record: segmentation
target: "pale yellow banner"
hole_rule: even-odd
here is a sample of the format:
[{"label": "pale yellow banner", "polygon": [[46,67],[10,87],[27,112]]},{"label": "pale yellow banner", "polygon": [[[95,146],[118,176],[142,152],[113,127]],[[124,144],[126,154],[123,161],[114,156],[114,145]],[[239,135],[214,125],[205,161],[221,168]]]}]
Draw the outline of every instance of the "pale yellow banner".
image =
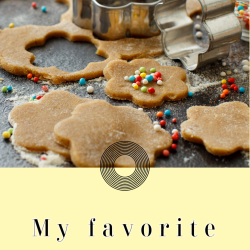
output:
[{"label": "pale yellow banner", "polygon": [[[250,212],[249,192],[250,182],[249,169],[151,169],[147,181],[135,191],[123,192],[113,189],[104,182],[99,169],[0,169],[1,199],[0,214],[0,249],[9,250],[23,249],[27,250],[54,249],[160,249],[182,250],[186,249],[199,250],[232,250],[245,250],[250,249],[250,231],[249,227],[250,221],[249,210]],[[45,219],[49,219],[48,224],[48,231],[49,237],[44,237],[45,227],[43,228],[42,237],[38,236],[38,232],[33,219],[37,219],[42,228]],[[90,237],[90,218],[95,218],[94,224],[92,228],[94,237]],[[165,224],[164,231],[165,237],[161,237],[161,224]],[[111,234],[110,230],[103,231],[111,227],[107,223],[112,224],[112,237],[104,237]],[[62,229],[67,231],[63,239],[58,223]],[[212,237],[208,237],[204,229],[209,223],[207,233]],[[146,237],[149,233],[149,223],[152,230],[150,236]],[[145,237],[141,232],[143,224]],[[127,227],[129,238],[126,232],[125,227]],[[215,226],[213,231],[211,223]],[[197,225],[189,225],[193,222]],[[183,236],[177,238],[178,234]]]}]

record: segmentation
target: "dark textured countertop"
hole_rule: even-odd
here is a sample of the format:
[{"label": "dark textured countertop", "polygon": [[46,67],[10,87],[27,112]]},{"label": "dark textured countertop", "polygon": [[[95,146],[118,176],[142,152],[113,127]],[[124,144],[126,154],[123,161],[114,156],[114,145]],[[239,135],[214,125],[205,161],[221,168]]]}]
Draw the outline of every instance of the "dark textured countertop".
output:
[{"label": "dark textured countertop", "polygon": [[[238,68],[240,73],[232,75],[238,84],[247,90],[244,94],[233,92],[225,99],[219,98],[222,91],[221,85],[217,85],[206,88],[202,91],[196,92],[192,98],[187,98],[181,101],[175,102],[166,102],[160,107],[151,109],[143,110],[149,114],[152,121],[156,120],[156,115],[157,111],[171,110],[172,114],[171,118],[167,119],[166,130],[171,133],[172,129],[176,128],[180,131],[180,124],[187,119],[186,114],[187,108],[196,105],[201,105],[214,106],[224,102],[233,101],[237,100],[249,104],[249,81],[248,74],[242,72],[240,64],[243,59],[248,59],[249,51],[248,43],[241,41],[231,46],[231,55],[225,60],[229,66],[223,67],[219,61],[202,68],[192,73],[187,72],[187,76],[192,86],[196,81],[213,82],[221,80],[220,72]],[[71,72],[81,70],[91,62],[104,60],[105,59],[95,54],[96,49],[93,44],[82,42],[76,42],[72,43],[63,38],[51,38],[46,42],[44,46],[31,48],[29,51],[35,54],[36,58],[34,65],[45,67],[56,66],[60,69]],[[159,157],[156,162],[156,167],[249,167],[245,155],[239,152],[227,157],[217,157],[210,154],[205,150],[204,146],[188,142],[181,139],[178,142],[178,151],[172,152],[168,158],[163,157]],[[0,1],[0,25],[1,29],[8,27],[9,23],[14,23],[16,27],[30,24],[41,25],[52,25],[58,23],[60,19],[60,15],[67,10],[67,6],[63,4],[49,0],[36,0],[38,6],[47,5],[47,13],[42,13],[39,7],[35,10],[30,7],[31,1]],[[18,95],[18,97],[30,95],[41,91],[41,85],[28,80],[25,76],[16,76],[0,69],[0,78],[4,78],[4,82],[0,84],[2,86],[12,85],[13,89],[13,93],[4,93],[0,92],[0,107],[1,111],[0,122],[0,132],[7,130],[10,126],[8,122],[8,115],[13,107],[13,102],[6,100]],[[0,139],[0,167],[35,167],[21,158],[13,148],[10,142],[2,139],[2,136]],[[137,108],[137,106],[128,101],[118,101],[112,100],[105,95],[103,84],[94,84],[95,91],[91,96],[80,86],[76,84],[70,83],[72,86],[67,90],[81,97],[86,97],[96,99],[103,99],[114,105],[128,105]],[[177,123],[173,124],[170,120],[174,117],[178,119]],[[177,61],[170,64],[174,65],[183,66]],[[201,43],[206,43],[206,39],[202,38]],[[63,86],[53,86],[54,90]],[[224,129],[226,134],[227,128]]]}]

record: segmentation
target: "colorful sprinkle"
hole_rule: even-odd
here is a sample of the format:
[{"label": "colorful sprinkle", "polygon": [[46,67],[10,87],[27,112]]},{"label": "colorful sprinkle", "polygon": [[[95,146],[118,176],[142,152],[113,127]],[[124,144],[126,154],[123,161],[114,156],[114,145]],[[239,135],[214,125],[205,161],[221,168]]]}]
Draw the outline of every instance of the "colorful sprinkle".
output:
[{"label": "colorful sprinkle", "polygon": [[4,93],[8,91],[6,86],[3,86],[1,90],[2,90],[3,94]]},{"label": "colorful sprinkle", "polygon": [[128,75],[127,77],[126,75],[124,78],[125,81],[128,81],[129,79]]},{"label": "colorful sprinkle", "polygon": [[37,6],[36,2],[32,2],[31,6],[34,8],[38,7]]},{"label": "colorful sprinkle", "polygon": [[157,114],[157,118],[158,116],[159,118],[163,117],[163,112],[159,111]]},{"label": "colorful sprinkle", "polygon": [[142,73],[139,75],[143,78],[145,78],[147,76],[146,73]]},{"label": "colorful sprinkle", "polygon": [[12,91],[13,87],[12,89],[12,86],[8,86],[7,89],[8,91]]},{"label": "colorful sprinkle", "polygon": [[177,118],[173,118],[172,121],[174,123],[178,122],[177,121]]},{"label": "colorful sprinkle", "polygon": [[227,89],[229,87],[225,84],[223,84],[222,87],[223,89]]},{"label": "colorful sprinkle", "polygon": [[137,76],[136,79],[136,81],[141,81],[142,79],[142,77],[141,76]]},{"label": "colorful sprinkle", "polygon": [[229,94],[229,90],[227,89],[226,88],[223,92],[223,94],[228,95]]},{"label": "colorful sprinkle", "polygon": [[228,83],[232,84],[235,83],[235,78],[229,78],[228,81]]},{"label": "colorful sprinkle", "polygon": [[171,115],[171,111],[169,110],[167,110],[164,112],[166,116],[170,116]]},{"label": "colorful sprinkle", "polygon": [[233,83],[230,87],[230,89],[232,89],[233,90],[236,85],[234,84]]},{"label": "colorful sprinkle", "polygon": [[28,79],[31,79],[33,76],[30,72],[27,76]]},{"label": "colorful sprinkle", "polygon": [[151,75],[147,75],[146,78],[147,81],[148,79],[148,83],[149,82],[153,81],[153,76]]},{"label": "colorful sprinkle", "polygon": [[142,73],[146,72],[146,71],[145,67],[142,67],[138,70]]},{"label": "colorful sprinkle", "polygon": [[136,75],[140,75],[141,72],[138,70],[136,70],[135,73]]},{"label": "colorful sprinkle", "polygon": [[147,92],[147,87],[143,86],[141,89],[142,92]]},{"label": "colorful sprinkle", "polygon": [[161,126],[165,126],[166,125],[166,121],[165,120],[161,120],[160,123]]},{"label": "colorful sprinkle", "polygon": [[155,73],[156,71],[156,69],[155,68],[151,68],[150,71],[151,73]]},{"label": "colorful sprinkle", "polygon": [[188,92],[188,96],[191,97],[193,96],[193,93],[192,92]]},{"label": "colorful sprinkle", "polygon": [[155,125],[154,126],[154,130],[158,132],[159,131],[161,131],[161,126],[157,124]]},{"label": "colorful sprinkle", "polygon": [[162,80],[157,80],[157,84],[160,85],[164,84],[163,83]]},{"label": "colorful sprinkle", "polygon": [[129,78],[129,79],[130,82],[134,82],[136,78],[134,77],[136,76],[131,75]]},{"label": "colorful sprinkle", "polygon": [[236,85],[234,88],[234,91],[238,91],[239,89]]},{"label": "colorful sprinkle", "polygon": [[151,94],[155,93],[155,89],[152,87],[151,86],[148,90],[149,93]]},{"label": "colorful sprinkle", "polygon": [[179,134],[178,133],[174,133],[172,136],[172,138],[174,141],[178,141],[179,139]]},{"label": "colorful sprinkle", "polygon": [[10,134],[11,136],[13,133],[13,128],[9,128],[8,131]]},{"label": "colorful sprinkle", "polygon": [[45,85],[41,87],[44,92],[48,92],[49,90],[47,86]]},{"label": "colorful sprinkle", "polygon": [[81,78],[79,81],[80,86],[81,85],[85,85],[86,81],[84,78]]},{"label": "colorful sprinkle", "polygon": [[14,27],[14,23],[10,23],[9,26],[9,28],[13,28]]},{"label": "colorful sprinkle", "polygon": [[47,156],[46,155],[42,155],[40,158],[41,162],[43,160],[47,160]]},{"label": "colorful sprinkle", "polygon": [[38,82],[39,80],[39,78],[38,77],[34,77],[34,82]]},{"label": "colorful sprinkle", "polygon": [[227,83],[226,79],[224,79],[220,82],[223,84],[226,84]]},{"label": "colorful sprinkle", "polygon": [[160,72],[156,72],[155,75],[157,78],[160,77],[161,77],[161,73]]},{"label": "colorful sprinkle", "polygon": [[221,96],[220,96],[222,99],[225,98],[225,94],[223,94],[225,93],[221,94]]},{"label": "colorful sprinkle", "polygon": [[87,89],[88,94],[89,93],[93,93],[94,91],[94,87],[92,86],[88,86]]},{"label": "colorful sprinkle", "polygon": [[138,90],[139,88],[140,87],[136,84],[133,86],[135,90]]},{"label": "colorful sprinkle", "polygon": [[170,153],[169,150],[165,149],[164,151],[163,149],[163,155],[167,157],[167,155],[168,157]]},{"label": "colorful sprinkle", "polygon": [[139,86],[141,86],[141,82],[139,81],[138,81],[135,83]]},{"label": "colorful sprinkle", "polygon": [[142,82],[142,83],[146,85],[147,83],[148,85],[148,80],[147,79],[143,79]]},{"label": "colorful sprinkle", "polygon": [[4,131],[2,134],[2,136],[4,139],[8,139],[12,136],[11,135],[8,131]]},{"label": "colorful sprinkle", "polygon": [[174,151],[175,150],[177,149],[177,145],[176,144],[172,144],[171,147]]},{"label": "colorful sprinkle", "polygon": [[42,12],[46,12],[47,10],[46,6],[42,6],[41,9]]},{"label": "colorful sprinkle", "polygon": [[239,89],[240,93],[244,93],[245,92],[245,88],[241,87]]},{"label": "colorful sprinkle", "polygon": [[177,129],[173,129],[172,132],[172,134],[177,133],[178,133],[178,130]]}]

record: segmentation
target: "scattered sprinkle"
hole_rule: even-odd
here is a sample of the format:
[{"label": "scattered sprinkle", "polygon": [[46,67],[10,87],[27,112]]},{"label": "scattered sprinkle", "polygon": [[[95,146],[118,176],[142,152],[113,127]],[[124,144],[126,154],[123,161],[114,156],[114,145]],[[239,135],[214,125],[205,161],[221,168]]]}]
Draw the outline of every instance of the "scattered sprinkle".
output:
[{"label": "scattered sprinkle", "polygon": [[222,66],[226,66],[228,64],[226,62],[222,62]]},{"label": "scattered sprinkle", "polygon": [[157,124],[155,125],[154,126],[154,130],[158,132],[159,131],[161,130],[161,126]]},{"label": "scattered sprinkle", "polygon": [[45,85],[41,87],[44,92],[48,92],[49,90],[47,86]]},{"label": "scattered sprinkle", "polygon": [[3,94],[4,93],[8,91],[6,86],[3,86],[1,90],[2,90]]},{"label": "scattered sprinkle", "polygon": [[178,133],[178,130],[177,129],[173,129],[172,132],[172,134],[177,133]]},{"label": "scattered sprinkle", "polygon": [[248,65],[244,65],[242,68],[244,72],[248,72],[249,70],[249,66]]},{"label": "scattered sprinkle", "polygon": [[36,2],[32,2],[31,6],[34,8],[38,7],[37,6]]},{"label": "scattered sprinkle", "polygon": [[81,78],[79,81],[80,86],[81,85],[85,85],[86,81],[84,78]]},{"label": "scattered sprinkle", "polygon": [[177,145],[176,144],[172,144],[171,147],[174,151],[175,150],[177,149]]},{"label": "scattered sprinkle", "polygon": [[94,91],[94,87],[92,86],[88,86],[87,89],[88,94],[89,93],[93,93]]},{"label": "scattered sprinkle", "polygon": [[9,28],[13,28],[15,26],[14,23],[10,23],[9,26]]},{"label": "scattered sprinkle", "polygon": [[143,86],[141,89],[142,92],[147,92],[147,87]]},{"label": "scattered sprinkle", "polygon": [[177,118],[173,118],[172,121],[174,123],[178,122],[177,121]]},{"label": "scattered sprinkle", "polygon": [[145,67],[142,67],[138,70],[142,73],[146,72],[146,71]]},{"label": "scattered sprinkle", "polygon": [[221,72],[220,75],[224,77],[225,75],[226,77],[226,73],[225,72]]},{"label": "scattered sprinkle", "polygon": [[159,118],[163,117],[163,112],[159,111],[157,114],[157,118],[158,116]]},{"label": "scattered sprinkle", "polygon": [[166,125],[166,121],[165,120],[161,120],[160,123],[161,126],[165,126]]},{"label": "scattered sprinkle", "polygon": [[2,136],[4,139],[8,139],[12,136],[11,135],[8,131],[4,131],[2,134]]},{"label": "scattered sprinkle", "polygon": [[188,96],[191,97],[193,96],[193,93],[192,92],[188,92]]},{"label": "scattered sprinkle", "polygon": [[12,89],[12,86],[8,86],[7,89],[8,92],[12,91],[13,87]]},{"label": "scattered sprinkle", "polygon": [[163,149],[163,155],[167,157],[167,155],[168,157],[170,153],[169,150],[165,149],[164,151]]},{"label": "scattered sprinkle", "polygon": [[173,141],[178,141],[179,139],[179,133],[174,133],[172,136]]},{"label": "scattered sprinkle", "polygon": [[235,83],[235,78],[229,78],[228,81],[228,83],[232,84]]},{"label": "scattered sprinkle", "polygon": [[47,10],[46,6],[42,6],[41,9],[42,12],[46,12]]},{"label": "scattered sprinkle", "polygon": [[164,112],[166,116],[170,116],[171,115],[171,111],[169,110],[167,110]]},{"label": "scattered sprinkle", "polygon": [[245,88],[241,87],[239,89],[240,93],[244,93],[245,92]]}]

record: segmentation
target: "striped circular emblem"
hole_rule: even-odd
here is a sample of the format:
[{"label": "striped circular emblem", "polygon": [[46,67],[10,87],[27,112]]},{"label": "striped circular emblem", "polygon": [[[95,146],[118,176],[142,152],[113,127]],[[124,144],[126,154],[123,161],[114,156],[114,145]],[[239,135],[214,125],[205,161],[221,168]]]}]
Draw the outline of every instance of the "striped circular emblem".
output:
[{"label": "striped circular emblem", "polygon": [[[101,174],[106,183],[113,188],[122,191],[129,191],[137,188],[143,184],[147,178],[149,174],[150,168],[150,163],[149,158],[145,150],[139,145],[133,142],[127,141],[121,141],[113,144],[108,147],[104,152],[101,158],[100,163],[100,168]],[[116,171],[114,167],[115,162],[119,157],[124,155],[130,156],[134,161],[136,166],[134,171],[131,175],[127,176],[120,176]]]}]

